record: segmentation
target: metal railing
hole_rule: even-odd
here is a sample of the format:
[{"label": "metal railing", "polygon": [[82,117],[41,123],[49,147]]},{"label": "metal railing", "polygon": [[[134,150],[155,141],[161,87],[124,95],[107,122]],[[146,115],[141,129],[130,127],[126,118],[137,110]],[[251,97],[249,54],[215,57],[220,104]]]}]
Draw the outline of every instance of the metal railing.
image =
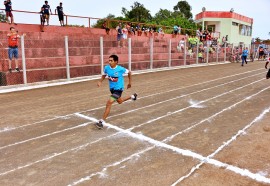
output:
[{"label": "metal railing", "polygon": [[73,78],[98,75],[102,74],[103,68],[111,54],[117,54],[119,57],[119,64],[133,71],[162,69],[165,68],[177,68],[181,66],[194,65],[224,62],[229,59],[229,47],[223,47],[219,44],[215,45],[202,45],[198,43],[194,46],[187,43],[181,48],[177,47],[180,43],[175,39],[167,39],[143,38],[139,37],[123,40],[119,43],[109,38],[105,38],[101,37],[96,39],[86,40],[88,39],[76,39],[67,36],[54,40],[41,40],[38,38],[27,38],[22,37],[19,47],[19,67],[22,71],[18,73],[14,70],[14,61],[12,61],[12,72],[8,72],[8,49],[6,40],[0,40],[0,52],[1,56],[0,60],[2,64],[0,68],[0,86],[19,84],[25,84],[44,81],[61,80],[65,80],[69,81]]}]

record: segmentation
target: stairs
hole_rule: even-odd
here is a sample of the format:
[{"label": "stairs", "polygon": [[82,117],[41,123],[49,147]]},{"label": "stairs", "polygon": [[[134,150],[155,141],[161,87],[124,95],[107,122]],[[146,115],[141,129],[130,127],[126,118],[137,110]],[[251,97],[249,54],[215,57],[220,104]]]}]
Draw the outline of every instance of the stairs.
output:
[{"label": "stairs", "polygon": [[[26,33],[24,41],[26,64],[26,68],[27,82],[29,83],[67,78],[66,69],[65,36],[68,36],[70,75],[71,78],[85,76],[97,75],[101,73],[100,61],[100,37],[103,37],[103,42],[104,66],[107,62],[108,58],[111,54],[117,54],[119,57],[119,64],[128,67],[128,41],[126,40],[123,47],[117,48],[116,31],[111,29],[110,34],[107,36],[104,29],[91,28],[50,26],[45,26],[45,32],[40,32],[40,26],[25,24],[11,25],[4,23],[0,23],[0,82],[0,86],[6,85],[23,84],[23,71],[8,73],[7,36],[10,26],[14,26],[19,32],[19,34]],[[158,36],[153,37],[153,68],[168,67],[169,52],[168,43],[170,38],[172,41],[172,48],[171,52],[172,66],[183,65],[183,58],[176,50],[176,46],[181,37],[171,39],[171,35],[165,35],[164,37]],[[132,49],[131,48],[132,71],[137,70],[150,69],[150,38],[146,36],[130,36]],[[19,66],[22,70],[21,46],[19,46]],[[189,64],[195,63],[195,59],[189,61]],[[15,68],[14,59],[12,62],[12,68]]]}]

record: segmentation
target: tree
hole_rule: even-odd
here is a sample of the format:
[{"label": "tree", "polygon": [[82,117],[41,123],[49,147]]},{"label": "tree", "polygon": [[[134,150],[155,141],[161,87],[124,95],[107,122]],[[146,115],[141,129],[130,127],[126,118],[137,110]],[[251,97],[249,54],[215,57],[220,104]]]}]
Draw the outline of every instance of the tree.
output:
[{"label": "tree", "polygon": [[140,22],[144,22],[151,21],[152,17],[149,10],[145,8],[143,4],[141,4],[138,2],[134,2],[134,4],[135,5],[131,6],[131,10],[129,12],[126,8],[122,8],[122,13],[125,17],[125,18],[130,20],[133,21]]},{"label": "tree", "polygon": [[0,22],[6,22],[6,16],[4,12],[2,10],[0,13]]},{"label": "tree", "polygon": [[173,9],[174,9],[174,13],[177,15],[179,15],[189,20],[192,19],[193,16],[191,12],[192,9],[188,2],[184,0],[182,0],[178,2],[177,5],[175,5]]},{"label": "tree", "polygon": [[159,12],[156,13],[153,19],[157,22],[158,25],[162,20],[165,20],[170,18],[173,18],[172,14],[174,13],[166,9],[160,9]]}]

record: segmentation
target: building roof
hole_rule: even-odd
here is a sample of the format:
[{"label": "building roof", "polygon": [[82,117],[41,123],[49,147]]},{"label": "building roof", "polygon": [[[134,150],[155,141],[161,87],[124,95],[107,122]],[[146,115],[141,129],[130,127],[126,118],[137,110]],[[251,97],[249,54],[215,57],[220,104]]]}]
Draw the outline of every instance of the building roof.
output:
[{"label": "building roof", "polygon": [[230,18],[234,19],[248,23],[253,24],[253,18],[250,18],[233,12],[227,11],[205,11],[200,13],[195,16],[195,21],[198,20],[205,18]]}]

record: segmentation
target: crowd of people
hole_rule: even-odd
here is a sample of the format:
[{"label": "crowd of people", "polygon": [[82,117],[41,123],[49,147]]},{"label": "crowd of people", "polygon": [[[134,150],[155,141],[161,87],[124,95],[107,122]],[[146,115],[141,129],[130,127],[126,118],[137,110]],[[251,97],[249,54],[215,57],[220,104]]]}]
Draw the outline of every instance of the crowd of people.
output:
[{"label": "crowd of people", "polygon": [[[53,15],[52,11],[49,4],[47,0],[43,3],[45,3],[41,8],[40,13],[41,31],[44,32],[44,27],[46,21],[48,26],[49,25],[50,15]],[[5,0],[4,2],[6,17],[6,22],[10,24],[15,24],[16,26],[16,23],[14,23],[14,16],[12,12],[12,4],[11,0]],[[61,2],[60,1],[59,6],[56,7],[55,11],[55,15],[58,15],[59,21],[61,26],[64,26],[64,14],[65,16],[63,9],[63,3]]]}]

